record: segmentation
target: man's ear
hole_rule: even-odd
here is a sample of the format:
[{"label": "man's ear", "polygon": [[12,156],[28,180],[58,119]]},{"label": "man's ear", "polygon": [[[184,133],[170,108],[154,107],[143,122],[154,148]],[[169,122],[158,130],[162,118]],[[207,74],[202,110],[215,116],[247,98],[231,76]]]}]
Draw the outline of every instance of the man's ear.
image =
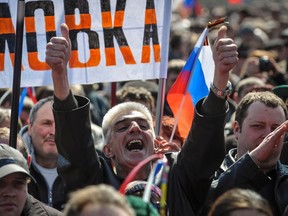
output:
[{"label": "man's ear", "polygon": [[241,129],[239,123],[236,121],[234,121],[232,125],[234,134],[236,140],[238,140],[238,136],[241,131]]},{"label": "man's ear", "polygon": [[111,147],[107,145],[104,145],[103,150],[102,150],[104,154],[107,158],[111,158],[114,157],[114,154]]},{"label": "man's ear", "polygon": [[27,160],[28,167],[30,167],[32,160],[32,156],[29,154],[28,153]]},{"label": "man's ear", "polygon": [[235,91],[233,94],[232,99],[237,103],[239,103],[240,100],[238,92]]}]

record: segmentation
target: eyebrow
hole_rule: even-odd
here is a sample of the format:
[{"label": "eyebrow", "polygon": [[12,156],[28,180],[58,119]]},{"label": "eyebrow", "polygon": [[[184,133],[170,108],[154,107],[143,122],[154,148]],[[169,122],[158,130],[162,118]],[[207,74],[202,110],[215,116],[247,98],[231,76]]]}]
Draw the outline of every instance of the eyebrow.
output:
[{"label": "eyebrow", "polygon": [[139,121],[144,121],[148,123],[148,120],[144,118],[139,117],[127,118],[128,117],[125,118],[120,120],[115,123],[114,126],[117,126],[119,124],[125,122],[123,123],[127,122],[141,120]]},{"label": "eyebrow", "polygon": [[24,178],[25,179],[30,177],[26,174],[21,172],[16,172],[15,174],[17,175],[14,175],[18,178]]}]

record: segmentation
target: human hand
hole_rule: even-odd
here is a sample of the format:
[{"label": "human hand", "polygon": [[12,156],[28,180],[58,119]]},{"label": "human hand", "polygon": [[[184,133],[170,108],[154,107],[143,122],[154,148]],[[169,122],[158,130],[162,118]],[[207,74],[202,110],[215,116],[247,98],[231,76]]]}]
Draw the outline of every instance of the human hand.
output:
[{"label": "human hand", "polygon": [[271,57],[270,56],[269,61],[271,65],[271,69],[272,73],[271,75],[275,75],[276,74],[281,73],[282,70],[278,63],[276,62],[274,58]]},{"label": "human hand", "polygon": [[288,120],[287,120],[279,126],[273,131],[265,137],[263,141],[253,150],[249,153],[250,156],[255,163],[263,172],[267,172],[274,168],[278,160],[279,160],[283,145],[283,141],[285,136],[285,134],[288,130]]},{"label": "human hand", "polygon": [[54,88],[54,95],[60,100],[64,100],[68,96],[70,91],[67,73],[67,64],[70,58],[71,52],[71,42],[69,36],[69,31],[68,26],[64,23],[62,24],[61,25],[61,31],[62,37],[55,37],[51,38],[50,42],[46,45],[46,60],[47,64],[51,67],[52,71],[53,84]]},{"label": "human hand", "polygon": [[226,38],[227,27],[222,25],[218,32],[218,35],[214,43],[213,50],[212,48],[213,53],[213,57],[215,64],[215,71],[214,78],[213,82],[216,87],[221,90],[225,90],[227,86],[227,84],[229,77],[229,73],[232,68],[236,65],[238,61],[238,57],[237,46],[234,41],[230,38]]},{"label": "human hand", "polygon": [[251,56],[253,57],[248,57],[245,61],[245,65],[246,69],[245,70],[245,74],[250,77],[251,76],[253,76],[261,78],[261,75],[259,63],[259,58],[257,57]]},{"label": "human hand", "polygon": [[69,60],[71,52],[71,42],[69,36],[69,31],[68,26],[64,23],[62,24],[61,25],[61,31],[62,37],[52,37],[50,41],[46,46],[46,59],[45,59],[47,63],[51,68],[53,73],[60,73],[67,72],[67,64]]},{"label": "human hand", "polygon": [[163,154],[171,152],[177,152],[181,150],[181,149],[177,144],[172,142],[170,143],[162,137],[161,136],[157,136],[155,140],[155,146],[154,150],[156,154]]}]

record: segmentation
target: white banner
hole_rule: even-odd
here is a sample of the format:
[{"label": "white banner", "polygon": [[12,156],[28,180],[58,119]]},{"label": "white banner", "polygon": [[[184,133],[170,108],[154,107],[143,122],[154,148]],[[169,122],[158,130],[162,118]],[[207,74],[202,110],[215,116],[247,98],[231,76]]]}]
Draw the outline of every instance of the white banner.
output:
[{"label": "white banner", "polygon": [[[45,54],[47,41],[54,36],[61,36],[60,29],[60,24],[64,22],[69,26],[72,45],[72,54],[69,63],[69,79],[71,84],[80,84],[106,82],[113,82],[129,80],[138,80],[166,78],[168,54],[171,8],[171,0],[51,0],[41,1],[25,0],[25,12],[21,80],[21,87],[52,85],[51,69],[45,62]],[[0,0],[0,88],[12,88],[14,66],[15,42],[17,11],[18,0]]]}]

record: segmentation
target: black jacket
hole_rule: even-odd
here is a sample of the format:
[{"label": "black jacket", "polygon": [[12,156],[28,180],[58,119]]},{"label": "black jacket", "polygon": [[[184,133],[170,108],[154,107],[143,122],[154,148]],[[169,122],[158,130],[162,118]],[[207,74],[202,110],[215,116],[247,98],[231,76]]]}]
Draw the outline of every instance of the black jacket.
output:
[{"label": "black jacket", "polygon": [[21,215],[22,216],[61,216],[64,214],[59,211],[48,206],[47,206],[29,194],[28,193],[27,199],[22,212]]},{"label": "black jacket", "polygon": [[[218,114],[214,115],[210,114],[206,115],[202,115],[202,99],[197,105],[197,111],[201,111],[196,113],[192,128],[184,145],[180,153],[172,156],[172,167],[170,168],[168,186],[168,208],[170,216],[188,216],[194,215],[202,206],[207,194],[214,172],[219,166],[225,155],[224,136],[224,126],[226,109],[227,105],[224,100],[218,98],[212,93],[210,93],[210,110],[214,111],[218,109]],[[59,102],[56,97],[54,100],[53,111],[55,120],[56,134],[56,141],[59,153],[70,162],[63,166],[59,166],[58,170],[60,175],[66,180],[67,192],[92,184],[107,183],[113,185],[117,190],[123,181],[117,177],[103,158],[99,157],[95,150],[91,133],[89,110],[89,99],[76,96],[78,107],[75,105],[73,109],[64,107],[71,103],[71,94],[65,101]]]},{"label": "black jacket", "polygon": [[232,188],[242,188],[254,190],[267,199],[274,212],[274,216],[288,215],[288,166],[284,165],[279,162],[274,170],[266,174],[260,170],[258,166],[252,160],[248,153],[244,155],[236,161],[235,158],[237,151],[236,147],[229,151],[225,158],[220,167],[215,174],[213,182],[210,189],[208,198],[205,209],[201,215],[205,215],[213,201],[224,192]]},{"label": "black jacket", "polygon": [[37,182],[36,183],[32,181],[29,183],[28,188],[29,193],[39,200],[46,204],[52,203],[52,207],[57,209],[59,210],[63,210],[66,202],[66,197],[63,180],[58,175],[54,182],[52,190],[52,194],[48,194],[48,187],[46,181],[43,176],[37,169],[33,164],[31,164],[30,169],[30,173]]}]

